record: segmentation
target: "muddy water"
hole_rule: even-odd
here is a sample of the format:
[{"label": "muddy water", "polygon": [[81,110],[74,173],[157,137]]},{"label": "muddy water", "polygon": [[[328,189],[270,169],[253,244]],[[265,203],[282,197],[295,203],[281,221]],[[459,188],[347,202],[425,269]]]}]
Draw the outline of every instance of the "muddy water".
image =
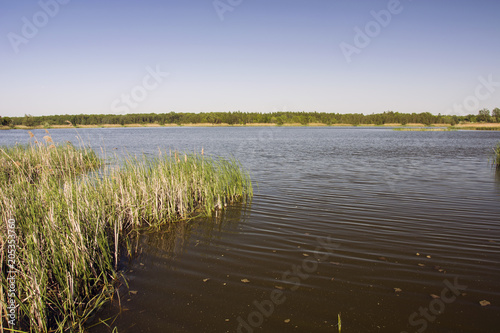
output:
[{"label": "muddy water", "polygon": [[[235,205],[222,214],[177,225],[152,233],[142,233],[133,239],[135,255],[122,260],[121,267],[130,289],[122,288],[120,303],[116,300],[99,312],[96,318],[111,319],[120,332],[336,332],[339,312],[344,332],[499,332],[500,322],[500,178],[487,162],[492,148],[500,139],[500,132],[401,132],[378,128],[305,128],[184,128],[96,129],[80,130],[80,135],[95,147],[105,144],[108,152],[142,152],[153,155],[159,148],[206,152],[215,155],[234,155],[253,176],[255,196],[251,203]],[[21,141],[25,132],[2,133],[1,142]],[[51,131],[55,140],[73,140],[74,131]],[[92,332],[110,332],[101,324],[88,330]],[[480,301],[489,301],[491,305],[481,306]]]}]

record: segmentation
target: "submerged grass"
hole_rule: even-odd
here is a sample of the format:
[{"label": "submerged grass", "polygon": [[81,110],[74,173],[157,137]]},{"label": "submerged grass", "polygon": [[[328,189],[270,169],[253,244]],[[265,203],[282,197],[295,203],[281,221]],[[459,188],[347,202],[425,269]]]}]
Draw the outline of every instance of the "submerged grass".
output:
[{"label": "submerged grass", "polygon": [[[252,186],[249,176],[234,159],[210,158],[202,155],[173,153],[161,155],[153,159],[129,156],[121,166],[103,166],[95,152],[83,146],[78,148],[70,144],[56,146],[48,135],[43,143],[34,141],[29,145],[0,149],[0,174],[1,261],[2,267],[0,293],[3,319],[7,313],[7,228],[8,219],[16,219],[16,277],[17,329],[34,332],[65,331],[80,331],[87,320],[113,293],[113,283],[117,278],[116,268],[120,242],[127,239],[127,232],[137,227],[157,225],[187,218],[193,214],[209,215],[236,200],[243,200],[252,196]],[[2,320],[0,330],[8,330],[7,323]]]}]

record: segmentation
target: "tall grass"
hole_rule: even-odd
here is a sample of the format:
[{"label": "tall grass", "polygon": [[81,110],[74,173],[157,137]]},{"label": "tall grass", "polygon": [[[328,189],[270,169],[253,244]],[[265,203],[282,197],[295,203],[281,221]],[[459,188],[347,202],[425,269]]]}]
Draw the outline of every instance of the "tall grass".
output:
[{"label": "tall grass", "polygon": [[[128,230],[146,225],[155,225],[187,218],[193,214],[210,215],[214,210],[221,209],[236,200],[243,200],[252,196],[252,185],[248,175],[235,160],[209,158],[201,155],[164,154],[152,159],[128,156],[123,165],[105,166],[93,151],[83,146],[76,148],[70,144],[56,146],[48,135],[44,141],[11,148],[1,148],[0,202],[2,262],[2,285],[0,291],[2,314],[6,314],[6,235],[7,221],[12,218],[16,219],[17,245],[17,296],[19,328],[33,332],[62,331],[83,331],[86,320],[112,295],[120,242],[126,239]],[[6,323],[2,322],[2,329],[6,328]]]},{"label": "tall grass", "polygon": [[28,145],[17,145],[13,147],[0,147],[0,184],[13,183],[21,183],[28,182],[32,184],[38,183],[40,176],[60,177],[69,176],[74,176],[99,167],[101,165],[101,161],[93,151],[84,146],[79,149],[75,148],[69,141],[64,145],[55,145],[52,139],[49,135],[45,136],[43,142],[37,141],[33,134],[29,132],[30,136],[35,139]]},{"label": "tall grass", "polygon": [[492,165],[494,168],[495,166],[497,170],[500,170],[500,141],[494,149],[493,147],[493,160]]}]

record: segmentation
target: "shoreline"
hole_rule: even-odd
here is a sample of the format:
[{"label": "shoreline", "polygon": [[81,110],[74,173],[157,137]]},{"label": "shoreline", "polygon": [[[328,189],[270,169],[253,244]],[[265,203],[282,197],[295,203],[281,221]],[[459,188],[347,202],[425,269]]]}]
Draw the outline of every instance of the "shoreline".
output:
[{"label": "shoreline", "polygon": [[[7,229],[9,256],[1,256],[0,264],[10,270],[0,273],[2,281],[6,278],[14,281],[8,293],[0,293],[3,309],[18,304],[16,332],[47,332],[86,331],[88,321],[107,302],[120,295],[117,290],[120,275],[118,267],[122,255],[132,255],[127,253],[130,232],[148,227],[157,227],[199,217],[209,217],[218,214],[234,203],[249,202],[254,195],[250,175],[237,160],[206,156],[194,153],[186,154],[175,151],[172,155],[158,153],[153,157],[127,156],[124,164],[108,163],[81,140],[79,149],[72,145],[55,143],[48,132],[42,140],[27,145],[1,149],[2,155],[0,166],[0,224],[3,229],[0,233],[5,242],[0,242],[3,251],[7,251]],[[44,260],[39,258],[56,258],[53,260]],[[16,227],[16,220],[21,221]]]},{"label": "shoreline", "polygon": [[495,130],[500,130],[500,123],[472,123],[460,124],[452,126],[451,124],[432,124],[430,127],[420,123],[410,123],[405,125],[394,123],[380,125],[370,124],[361,124],[357,125],[347,124],[333,124],[329,125],[322,123],[310,123],[306,125],[298,123],[287,123],[280,125],[273,123],[259,123],[237,124],[219,123],[221,124],[203,123],[171,124],[161,125],[157,123],[150,123],[146,124],[128,124],[124,125],[114,124],[92,125],[79,125],[75,126],[71,125],[67,125],[35,126],[31,127],[22,125],[12,127],[4,126],[0,126],[0,130],[9,130],[14,129],[23,130],[46,129],[99,128],[129,128],[152,127],[375,127],[388,128],[392,127],[403,128],[442,128],[460,130],[475,130],[479,129],[486,130],[490,129]]}]

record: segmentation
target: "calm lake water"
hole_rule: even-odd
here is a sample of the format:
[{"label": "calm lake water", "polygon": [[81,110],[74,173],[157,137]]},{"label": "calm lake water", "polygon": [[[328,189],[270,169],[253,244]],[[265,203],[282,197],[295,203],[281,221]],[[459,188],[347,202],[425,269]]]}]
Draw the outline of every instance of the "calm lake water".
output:
[{"label": "calm lake water", "polygon": [[[383,128],[286,128],[182,128],[163,128],[78,129],[79,135],[95,149],[105,146],[107,155],[133,153],[157,154],[158,150],[203,151],[211,155],[236,157],[251,174],[255,195],[251,203],[235,205],[213,218],[181,223],[153,233],[143,233],[133,239],[135,253],[132,258],[122,258],[121,267],[130,287],[120,289],[121,301],[115,300],[98,313],[95,320],[111,318],[119,332],[337,332],[337,319],[340,312],[344,332],[500,332],[500,175],[491,168],[488,159],[500,137],[500,132],[474,131],[442,132],[401,132]],[[0,145],[27,142],[29,137],[26,131],[0,131]],[[54,141],[77,141],[75,130],[50,130]],[[92,332],[111,332],[101,324],[88,330]],[[37,130],[35,134],[40,140],[45,132]],[[489,301],[491,305],[481,306],[483,300]]]}]

